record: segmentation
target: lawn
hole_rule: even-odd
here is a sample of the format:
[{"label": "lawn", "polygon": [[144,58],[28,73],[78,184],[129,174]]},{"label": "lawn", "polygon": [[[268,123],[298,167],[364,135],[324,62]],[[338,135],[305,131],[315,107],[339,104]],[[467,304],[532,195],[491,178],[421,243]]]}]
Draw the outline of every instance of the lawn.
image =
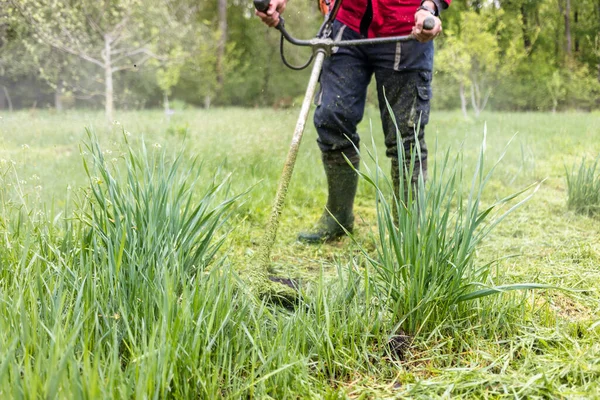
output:
[{"label": "lawn", "polygon": [[[159,111],[124,112],[109,127],[100,113],[31,111],[0,114],[0,233],[3,241],[0,258],[0,397],[66,397],[335,398],[566,397],[592,398],[600,395],[600,228],[599,219],[569,210],[566,171],[600,154],[600,114],[581,113],[484,113],[479,120],[465,120],[458,112],[434,112],[427,133],[430,156],[440,163],[446,151],[465,168],[456,188],[468,192],[484,138],[486,172],[506,152],[480,196],[482,208],[533,184],[517,201],[532,193],[532,197],[494,228],[473,251],[474,265],[491,264],[491,280],[498,285],[530,281],[557,288],[529,291],[514,291],[461,304],[449,318],[415,336],[402,360],[395,359],[387,344],[396,324],[380,295],[370,293],[371,265],[365,260],[378,255],[376,189],[361,180],[356,203],[357,224],[353,238],[310,247],[296,242],[296,233],[317,221],[325,201],[325,184],[313,127],[306,130],[272,254],[272,265],[279,275],[301,280],[305,295],[301,306],[292,311],[262,302],[243,290],[244,272],[253,268],[297,115],[296,109],[218,109],[180,111],[168,119]],[[360,128],[363,153],[379,154],[382,169],[389,174],[377,109],[369,107]],[[196,203],[218,208],[214,216],[203,213],[196,230],[165,211],[185,208],[183,193]],[[183,225],[194,239],[215,238],[195,259],[187,258],[199,247],[185,238],[171,239]],[[139,206],[144,195],[163,199],[144,212]],[[182,154],[176,180],[167,174],[177,154]],[[98,137],[99,151],[90,146],[86,126]],[[114,183],[98,163],[100,156],[114,172]],[[136,181],[157,183],[153,190],[136,189]],[[365,156],[362,172],[376,169],[373,159]],[[136,160],[151,160],[126,179]]]}]

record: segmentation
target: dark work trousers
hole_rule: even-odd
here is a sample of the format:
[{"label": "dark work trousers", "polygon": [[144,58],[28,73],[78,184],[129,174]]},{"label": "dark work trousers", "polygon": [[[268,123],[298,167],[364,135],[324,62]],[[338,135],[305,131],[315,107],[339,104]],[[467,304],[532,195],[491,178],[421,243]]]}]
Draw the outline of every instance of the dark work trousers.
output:
[{"label": "dark work trousers", "polygon": [[[427,149],[424,138],[424,129],[429,119],[433,57],[433,42],[421,43],[414,41],[409,42],[334,48],[331,56],[325,60],[320,80],[321,88],[315,99],[317,106],[313,120],[318,133],[318,143],[322,153],[344,153],[349,159],[356,154],[360,139],[356,128],[363,117],[368,85],[374,73],[376,81],[381,119],[385,136],[386,153],[388,157],[398,158],[397,125],[406,160],[410,160],[410,153],[415,144],[417,131],[420,148],[422,165],[426,168]],[[333,38],[347,40],[363,38],[360,34],[336,21],[334,25]],[[388,109],[388,104],[393,111],[392,116]]]}]

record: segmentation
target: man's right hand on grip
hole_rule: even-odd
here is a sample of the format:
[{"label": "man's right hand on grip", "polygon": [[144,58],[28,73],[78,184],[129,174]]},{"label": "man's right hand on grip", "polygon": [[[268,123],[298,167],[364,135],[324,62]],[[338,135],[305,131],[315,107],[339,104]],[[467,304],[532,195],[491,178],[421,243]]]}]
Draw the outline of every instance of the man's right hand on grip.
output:
[{"label": "man's right hand on grip", "polygon": [[262,21],[264,23],[270,27],[275,27],[279,24],[280,20],[280,16],[284,11],[286,6],[287,0],[254,0],[254,4],[256,9],[255,13]]}]

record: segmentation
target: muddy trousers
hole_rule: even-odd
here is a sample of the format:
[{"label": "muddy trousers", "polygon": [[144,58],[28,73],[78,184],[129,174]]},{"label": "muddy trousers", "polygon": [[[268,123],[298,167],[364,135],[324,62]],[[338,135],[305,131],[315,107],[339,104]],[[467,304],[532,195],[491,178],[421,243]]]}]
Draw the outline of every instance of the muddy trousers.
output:
[{"label": "muddy trousers", "polygon": [[[433,48],[425,44],[411,42],[399,44],[388,44],[358,47],[342,47],[334,50],[333,54],[325,62],[321,77],[321,89],[315,99],[317,107],[313,118],[318,134],[317,142],[323,154],[344,154],[347,158],[356,160],[360,139],[357,130],[357,126],[363,118],[368,86],[374,74],[375,77],[381,120],[385,137],[386,155],[392,159],[392,177],[395,181],[405,175],[399,171],[399,160],[409,161],[418,141],[420,150],[415,160],[413,183],[418,179],[416,175],[421,169],[426,177],[427,159],[427,149],[424,137],[425,127],[429,120],[431,89],[431,68],[433,57]],[[336,22],[334,37],[338,39],[349,40],[361,38],[359,34]]]}]

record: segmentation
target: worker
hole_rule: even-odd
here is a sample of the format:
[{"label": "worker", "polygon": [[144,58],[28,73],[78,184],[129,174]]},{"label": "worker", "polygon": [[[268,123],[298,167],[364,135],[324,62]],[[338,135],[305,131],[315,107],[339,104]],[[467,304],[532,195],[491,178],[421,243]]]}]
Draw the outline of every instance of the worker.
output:
[{"label": "worker", "polygon": [[[433,41],[442,31],[441,12],[449,6],[451,0],[343,0],[332,29],[332,39],[347,40],[408,35],[412,34],[416,40],[392,43],[334,48],[330,57],[325,60],[320,79],[321,88],[315,99],[314,123],[318,134],[318,142],[327,179],[328,197],[322,216],[311,230],[299,234],[298,239],[306,243],[317,243],[338,239],[354,227],[353,206],[358,184],[359,150],[360,138],[356,127],[363,118],[368,85],[375,74],[380,114],[385,138],[386,154],[391,160],[391,175],[395,193],[399,196],[400,181],[405,175],[398,156],[409,163],[418,139],[420,151],[414,162],[414,174],[403,187],[416,186],[420,172],[425,180],[427,175],[427,149],[425,141],[425,127],[429,121],[434,48]],[[286,7],[287,0],[271,0],[268,10],[264,12],[256,11],[256,15],[268,26],[275,27]],[[433,15],[435,22],[433,29],[423,30],[423,21]],[[392,108],[390,114],[387,104]]]}]

